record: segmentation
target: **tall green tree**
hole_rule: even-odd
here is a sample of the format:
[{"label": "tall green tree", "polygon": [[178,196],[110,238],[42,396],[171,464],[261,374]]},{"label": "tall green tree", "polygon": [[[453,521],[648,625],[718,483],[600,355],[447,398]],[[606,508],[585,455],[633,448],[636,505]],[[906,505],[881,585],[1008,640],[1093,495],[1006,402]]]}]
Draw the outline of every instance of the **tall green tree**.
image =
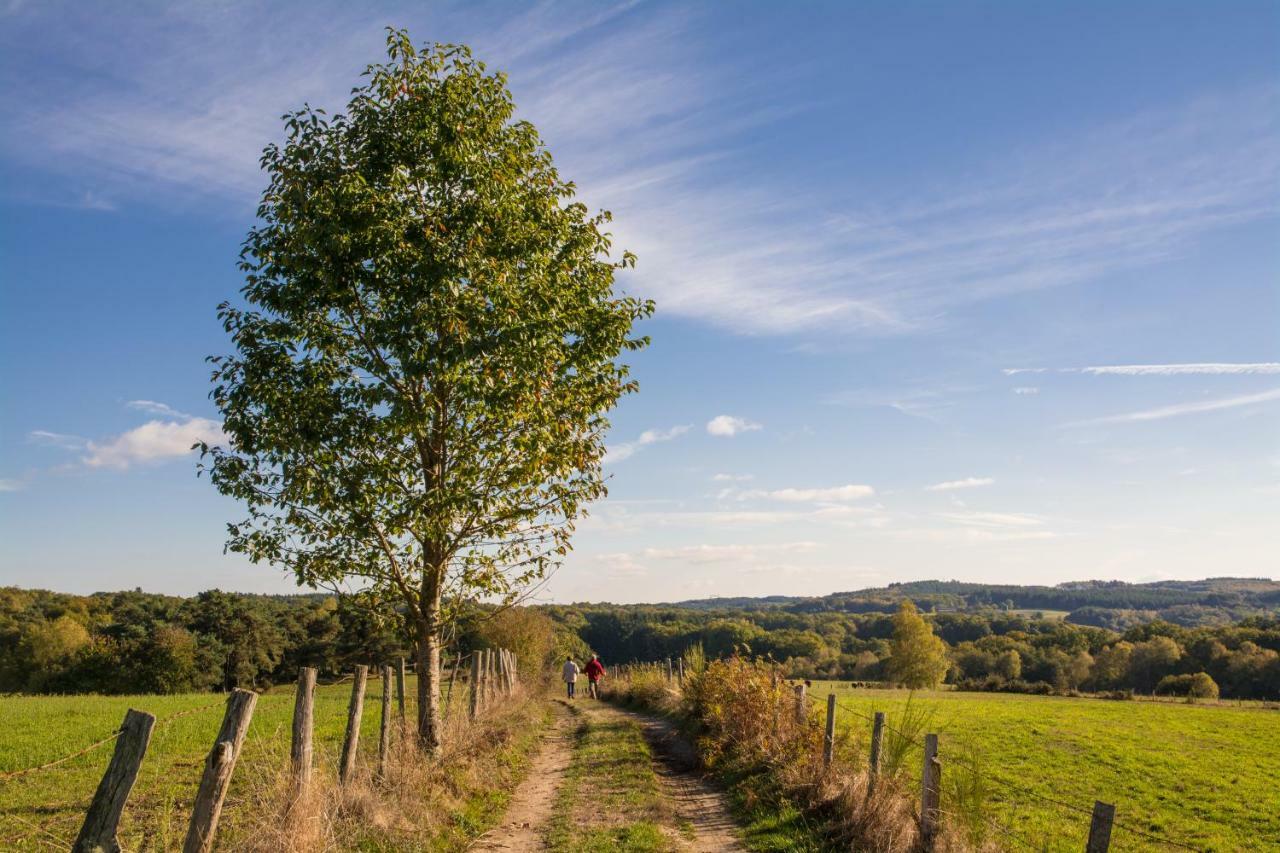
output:
[{"label": "tall green tree", "polygon": [[945,676],[949,666],[946,644],[934,634],[931,627],[908,598],[903,600],[895,616],[889,670],[892,680],[897,683],[910,688],[933,688],[940,684]]},{"label": "tall green tree", "polygon": [[533,125],[517,120],[503,74],[492,74],[462,46],[438,45],[416,50],[405,32],[391,31],[386,63],[370,66],[343,114],[332,116],[308,107],[285,116],[287,139],[262,154],[269,183],[242,252],[244,306],[225,303],[218,310],[236,352],[214,359],[214,400],[223,414],[227,447],[202,446],[214,485],[248,505],[248,518],[229,526],[228,549],[290,568],[302,584],[338,589],[354,586],[404,603],[416,641],[420,675],[418,732],[427,749],[440,747],[439,666],[447,603],[475,595],[512,599],[566,554],[576,517],[605,491],[601,470],[608,410],[636,387],[619,355],[648,343],[632,334],[633,322],[652,313],[653,303],[614,293],[614,273],[635,263],[629,252],[611,259],[606,213],[591,214],[557,172]]}]

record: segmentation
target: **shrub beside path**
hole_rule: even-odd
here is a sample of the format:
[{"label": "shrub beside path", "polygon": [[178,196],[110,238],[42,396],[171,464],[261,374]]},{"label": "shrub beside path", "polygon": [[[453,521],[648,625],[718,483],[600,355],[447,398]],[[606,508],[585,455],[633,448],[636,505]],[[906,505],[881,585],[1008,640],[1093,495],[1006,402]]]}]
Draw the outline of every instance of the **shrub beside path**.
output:
[{"label": "shrub beside path", "polygon": [[[524,782],[516,789],[500,824],[473,843],[472,851],[573,851],[583,847],[606,851],[612,842],[632,850],[717,851],[745,851],[723,793],[697,773],[694,752],[667,721],[582,697],[572,704],[557,699],[555,721],[544,736],[544,742]],[[590,803],[611,801],[611,794],[637,813],[607,808],[591,810]],[[606,793],[606,788],[617,785],[619,780],[630,780],[631,789]],[[602,750],[608,752],[610,769],[592,766],[602,758]],[[642,764],[628,769],[616,766],[628,762]],[[565,788],[566,778],[576,777],[575,784]],[[585,809],[577,801],[581,796],[589,803]]]}]

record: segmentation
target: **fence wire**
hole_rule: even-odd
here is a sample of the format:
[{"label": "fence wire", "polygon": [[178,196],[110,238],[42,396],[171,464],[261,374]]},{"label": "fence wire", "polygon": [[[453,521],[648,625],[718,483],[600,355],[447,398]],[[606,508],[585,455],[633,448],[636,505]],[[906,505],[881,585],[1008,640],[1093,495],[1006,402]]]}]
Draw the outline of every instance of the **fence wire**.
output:
[{"label": "fence wire", "polygon": [[[1122,830],[1156,843],[1169,847],[1192,851],[1199,851],[1203,849],[1172,838],[1157,835],[1113,818],[1112,828]],[[1072,811],[1091,819],[1093,814],[1092,808],[1081,806],[1023,788],[1019,788],[1018,793],[1039,801]],[[939,758],[964,765],[972,772],[981,773],[981,768],[961,755],[948,752],[944,753],[940,738],[939,749]],[[887,717],[882,727],[918,747],[924,748],[923,742],[889,724]],[[836,707],[845,712],[874,724],[874,717],[844,704],[837,699]],[[827,702],[806,691],[806,696],[812,703],[824,710]],[[1008,791],[1012,785],[988,776],[988,780]]]}]

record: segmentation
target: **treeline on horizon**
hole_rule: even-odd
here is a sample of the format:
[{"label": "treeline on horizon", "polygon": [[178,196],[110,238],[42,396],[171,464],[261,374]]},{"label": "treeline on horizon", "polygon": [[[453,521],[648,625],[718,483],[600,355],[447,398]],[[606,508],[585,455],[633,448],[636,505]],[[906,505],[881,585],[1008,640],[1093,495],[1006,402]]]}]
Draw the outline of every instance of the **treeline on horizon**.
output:
[{"label": "treeline on horizon", "polygon": [[[812,599],[730,599],[663,605],[573,604],[517,608],[494,618],[492,608],[474,604],[457,607],[452,650],[463,652],[492,641],[510,648],[529,645],[525,662],[596,650],[608,664],[676,657],[698,644],[710,658],[742,653],[778,659],[794,677],[880,682],[892,680],[893,614],[905,598],[915,602],[947,649],[946,682],[964,689],[1049,693],[1098,692],[1213,696],[1248,699],[1280,699],[1280,583],[1265,580],[1214,579],[1155,589],[1150,585],[1092,583],[1059,587],[998,587],[930,581]],[[267,596],[208,591],[189,599],[134,591],[83,596],[0,587],[0,692],[53,693],[171,693],[249,687],[259,689],[291,681],[304,664],[337,675],[356,663],[374,664],[412,655],[400,616],[361,599],[318,594]],[[1065,620],[1030,614],[1038,600],[1050,600],[1071,611]],[[1046,589],[1063,591],[1059,598],[1039,599]]]}]

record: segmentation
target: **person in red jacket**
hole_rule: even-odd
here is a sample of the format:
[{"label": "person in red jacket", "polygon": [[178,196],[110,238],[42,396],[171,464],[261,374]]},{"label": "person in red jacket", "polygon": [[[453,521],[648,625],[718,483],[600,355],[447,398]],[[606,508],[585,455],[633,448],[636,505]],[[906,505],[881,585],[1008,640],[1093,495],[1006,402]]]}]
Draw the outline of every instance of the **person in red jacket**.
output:
[{"label": "person in red jacket", "polygon": [[599,699],[598,688],[599,681],[606,673],[605,669],[599,659],[597,655],[592,655],[591,659],[586,665],[584,671],[588,679],[589,685],[589,695],[595,699]]}]

